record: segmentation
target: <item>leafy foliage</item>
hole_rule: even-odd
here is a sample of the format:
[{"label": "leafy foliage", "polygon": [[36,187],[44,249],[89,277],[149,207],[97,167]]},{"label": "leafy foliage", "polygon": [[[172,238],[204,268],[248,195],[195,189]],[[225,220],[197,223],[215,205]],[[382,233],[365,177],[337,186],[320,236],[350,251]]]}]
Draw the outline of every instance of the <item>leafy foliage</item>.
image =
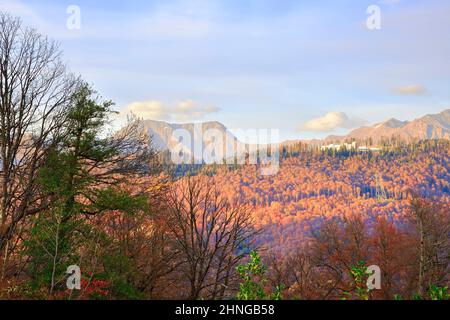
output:
[{"label": "leafy foliage", "polygon": [[351,292],[344,292],[344,300],[348,298],[352,298],[352,293],[353,292],[357,298],[361,300],[369,300],[371,289],[369,289],[367,285],[367,281],[369,276],[368,269],[365,261],[361,260],[355,265],[351,267],[350,272],[353,282],[353,291]]},{"label": "leafy foliage", "polygon": [[448,291],[448,286],[443,287],[439,287],[433,284],[431,284],[429,288],[428,294],[431,300],[450,300],[450,294]]},{"label": "leafy foliage", "polygon": [[283,290],[283,286],[276,287],[274,292],[267,294],[265,288],[268,281],[266,277],[267,267],[262,262],[258,253],[253,250],[250,254],[250,261],[245,265],[238,265],[237,270],[241,278],[241,282],[239,286],[239,291],[236,298],[239,300],[263,300],[267,299],[278,300],[282,299],[281,291]]}]

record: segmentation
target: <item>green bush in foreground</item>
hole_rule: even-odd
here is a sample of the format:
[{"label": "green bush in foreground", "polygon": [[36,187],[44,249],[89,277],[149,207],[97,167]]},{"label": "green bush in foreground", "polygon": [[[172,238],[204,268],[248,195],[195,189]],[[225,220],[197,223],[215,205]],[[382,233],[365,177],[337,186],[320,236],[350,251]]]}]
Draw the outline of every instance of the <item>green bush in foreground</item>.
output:
[{"label": "green bush in foreground", "polygon": [[236,298],[239,300],[281,300],[282,298],[281,291],[284,289],[278,285],[273,293],[266,293],[265,287],[268,281],[266,277],[267,267],[262,262],[258,253],[253,250],[250,254],[250,261],[245,265],[239,265],[237,268],[238,273],[241,278],[241,282],[239,286],[239,291]]}]

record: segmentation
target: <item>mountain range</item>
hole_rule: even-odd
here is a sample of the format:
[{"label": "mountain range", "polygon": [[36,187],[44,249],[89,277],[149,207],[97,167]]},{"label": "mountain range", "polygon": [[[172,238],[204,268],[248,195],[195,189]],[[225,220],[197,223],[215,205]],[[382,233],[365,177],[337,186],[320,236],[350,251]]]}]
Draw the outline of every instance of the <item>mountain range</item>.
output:
[{"label": "mountain range", "polygon": [[410,121],[402,121],[392,118],[386,121],[370,126],[366,126],[355,129],[345,136],[330,136],[325,139],[325,142],[341,142],[351,140],[362,141],[371,139],[375,145],[376,144],[387,139],[394,137],[398,138],[403,141],[421,140],[428,139],[450,139],[450,108],[437,114],[429,114],[417,119]]},{"label": "mountain range", "polygon": [[[323,139],[305,140],[287,141],[282,144],[291,144],[299,141],[313,145],[322,145],[330,143],[341,143],[345,141],[354,140],[360,142],[366,142],[371,140],[373,144],[377,144],[384,140],[395,137],[406,142],[415,140],[432,139],[450,139],[450,108],[437,114],[429,114],[417,119],[410,121],[403,121],[392,118],[380,123],[370,126],[365,126],[352,130],[349,134],[342,136],[331,135]],[[173,136],[177,129],[183,129],[190,133],[190,137],[191,141],[184,141],[183,143],[186,147],[186,151],[191,152],[188,145],[192,146],[200,141],[202,132],[211,129],[218,130],[224,138],[223,144],[229,143],[242,144],[222,123],[215,121],[205,122],[196,124],[192,123],[178,124],[152,120],[144,120],[144,127],[153,138],[153,142],[156,147],[161,150],[170,149],[179,143],[180,139]]]}]

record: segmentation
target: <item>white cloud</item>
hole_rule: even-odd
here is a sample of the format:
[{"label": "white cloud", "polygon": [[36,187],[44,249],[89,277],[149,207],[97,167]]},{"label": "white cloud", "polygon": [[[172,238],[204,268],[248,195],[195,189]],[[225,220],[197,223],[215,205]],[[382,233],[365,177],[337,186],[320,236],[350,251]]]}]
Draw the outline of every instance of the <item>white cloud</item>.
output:
[{"label": "white cloud", "polygon": [[144,119],[161,120],[189,121],[194,120],[199,120],[212,113],[218,112],[220,109],[214,106],[199,106],[198,103],[192,100],[184,100],[179,102],[174,106],[166,106],[162,101],[149,100],[151,101],[135,102],[130,104],[122,110],[121,114],[125,115],[132,113],[137,116]]},{"label": "white cloud", "polygon": [[121,114],[127,114],[132,113],[137,116],[144,119],[151,119],[160,120],[168,118],[169,114],[166,109],[160,101],[146,101],[144,102],[135,102],[130,104],[122,110]]},{"label": "white cloud", "polygon": [[393,90],[394,93],[404,95],[422,95],[426,93],[427,91],[425,87],[420,85],[408,85],[410,86],[406,86],[395,88]]},{"label": "white cloud", "polygon": [[349,129],[366,124],[364,120],[354,118],[354,119],[349,118],[345,113],[341,112],[330,112],[319,118],[312,119],[306,122],[302,125],[300,129],[304,131],[310,131],[321,132],[332,131],[336,129],[343,128]]}]

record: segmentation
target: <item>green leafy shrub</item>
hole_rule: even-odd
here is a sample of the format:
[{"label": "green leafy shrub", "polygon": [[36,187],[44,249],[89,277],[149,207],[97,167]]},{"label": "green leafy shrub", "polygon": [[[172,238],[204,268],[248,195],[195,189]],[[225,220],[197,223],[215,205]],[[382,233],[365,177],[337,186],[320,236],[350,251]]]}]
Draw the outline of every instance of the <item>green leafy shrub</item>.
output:
[{"label": "green leafy shrub", "polygon": [[245,265],[239,265],[237,268],[238,273],[242,280],[239,287],[239,291],[236,298],[239,300],[264,300],[268,299],[273,300],[282,300],[282,294],[283,286],[277,286],[273,293],[266,293],[265,288],[268,281],[266,277],[267,267],[262,262],[258,253],[253,250],[250,254],[250,261]]}]

